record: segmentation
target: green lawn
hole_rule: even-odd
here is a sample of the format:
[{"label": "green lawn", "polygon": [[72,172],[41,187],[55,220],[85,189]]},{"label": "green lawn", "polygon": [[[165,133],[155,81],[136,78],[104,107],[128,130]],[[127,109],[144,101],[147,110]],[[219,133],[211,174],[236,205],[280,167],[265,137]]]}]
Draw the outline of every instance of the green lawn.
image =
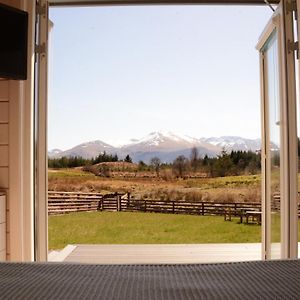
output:
[{"label": "green lawn", "polygon": [[82,170],[74,169],[68,168],[70,169],[59,169],[57,170],[53,169],[49,169],[48,172],[48,177],[49,179],[66,178],[76,178],[74,179],[81,178],[95,178],[95,175],[91,174],[92,173],[83,172]]},{"label": "green lawn", "polygon": [[211,216],[200,216],[178,215],[151,213],[107,212],[85,212],[81,213],[74,213],[66,215],[54,216],[49,216],[49,249],[60,249],[64,247],[68,244],[163,244],[218,243],[227,243],[260,242],[260,235],[261,227],[257,225],[238,224],[238,218],[231,221],[224,221],[223,217]]}]

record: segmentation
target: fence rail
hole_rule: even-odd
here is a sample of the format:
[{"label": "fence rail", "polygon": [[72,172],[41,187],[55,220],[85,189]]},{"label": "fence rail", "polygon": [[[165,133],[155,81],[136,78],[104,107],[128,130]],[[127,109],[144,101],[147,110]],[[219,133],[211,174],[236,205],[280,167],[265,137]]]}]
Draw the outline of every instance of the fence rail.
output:
[{"label": "fence rail", "polygon": [[114,199],[124,194],[119,194],[117,193],[113,194],[105,195],[98,193],[69,192],[62,192],[48,191],[48,214],[61,214],[73,212],[86,211],[108,210],[110,207],[114,211],[113,202],[109,203],[110,199]]},{"label": "fence rail", "polygon": [[204,202],[196,202],[180,200],[178,201],[173,201],[165,200],[167,201],[157,200],[136,200],[128,199],[121,201],[121,207],[122,211],[128,211],[135,212],[133,211],[154,212],[165,213],[178,214],[203,215],[224,215],[224,212],[230,210],[231,216],[239,216],[242,209],[243,210],[254,210],[261,211],[261,204],[256,202],[248,203],[226,203]]},{"label": "fence rail", "polygon": [[[257,202],[252,202],[222,203],[198,201],[174,200],[142,200],[132,199],[129,193],[117,193],[104,195],[100,193],[66,192],[48,191],[48,215],[63,214],[72,212],[95,211],[110,211],[145,212],[153,212],[175,214],[206,215],[223,215],[229,212],[231,216],[239,216],[242,210],[245,211],[251,210],[256,211],[261,211],[261,203]],[[274,194],[271,205],[273,211],[280,211],[280,195]],[[300,219],[300,204],[298,204],[298,216]]]},{"label": "fence rail", "polygon": [[164,200],[141,200],[131,199],[130,194],[125,194],[117,193],[106,195],[98,193],[63,192],[58,192],[48,191],[48,212],[50,215],[81,211],[116,211],[139,212],[152,212],[176,214],[207,215],[223,215],[225,211],[231,210],[230,211],[231,216],[238,216],[241,210],[252,210],[261,211],[261,204],[257,202],[246,203],[242,202],[236,203],[223,203],[207,202],[178,200],[174,201]]}]

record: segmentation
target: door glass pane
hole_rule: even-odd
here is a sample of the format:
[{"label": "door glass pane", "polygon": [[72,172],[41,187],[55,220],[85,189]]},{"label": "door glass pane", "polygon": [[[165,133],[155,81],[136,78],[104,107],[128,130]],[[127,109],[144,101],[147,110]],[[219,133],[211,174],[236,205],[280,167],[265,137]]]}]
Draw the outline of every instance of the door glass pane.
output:
[{"label": "door glass pane", "polygon": [[269,192],[269,196],[270,206],[269,217],[271,221],[271,258],[280,258],[280,111],[279,88],[279,80],[277,36],[276,32],[274,32],[268,41],[265,48],[267,85],[268,119],[269,138],[267,141],[268,145],[267,149],[269,153],[267,153],[270,159],[270,164],[267,165],[267,171],[269,174],[270,184],[267,188]]}]

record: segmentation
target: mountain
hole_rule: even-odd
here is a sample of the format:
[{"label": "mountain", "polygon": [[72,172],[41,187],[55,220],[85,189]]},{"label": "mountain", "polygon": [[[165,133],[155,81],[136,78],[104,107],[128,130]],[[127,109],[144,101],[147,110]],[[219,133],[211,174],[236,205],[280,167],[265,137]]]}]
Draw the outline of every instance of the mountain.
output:
[{"label": "mountain", "polygon": [[85,158],[92,158],[105,151],[110,154],[117,154],[122,159],[128,154],[131,156],[134,162],[142,160],[147,163],[155,156],[159,157],[164,162],[171,162],[180,155],[183,155],[189,158],[192,147],[196,147],[200,156],[208,155],[209,156],[214,156],[220,153],[224,149],[229,152],[233,150],[252,151],[256,151],[260,149],[260,139],[248,139],[240,137],[230,136],[203,138],[196,138],[185,135],[180,135],[169,132],[153,132],[142,138],[131,140],[131,142],[125,145],[119,147],[115,147],[99,140],[81,144],[65,151],[54,149],[49,152],[49,157],[56,158],[64,156],[81,156]]},{"label": "mountain", "polygon": [[228,152],[241,150],[239,151],[254,151],[254,152],[260,149],[261,147],[261,140],[259,139],[248,139],[236,136],[220,136],[222,137],[218,137],[202,138],[200,139],[201,141],[214,145],[219,148],[223,148]]},{"label": "mountain", "polygon": [[53,149],[49,151],[48,152],[48,156],[51,157],[59,156],[63,151],[59,149]]},{"label": "mountain", "polygon": [[108,153],[110,153],[115,154],[119,150],[110,145],[106,143],[99,140],[95,140],[97,141],[94,141],[83,143],[65,151],[61,151],[57,153],[53,153],[53,150],[48,153],[49,157],[54,158],[59,158],[65,156],[69,157],[70,156],[80,156],[84,158],[90,158],[95,157],[100,154],[98,153],[102,153],[105,151]]},{"label": "mountain", "polygon": [[138,140],[133,140],[132,143],[125,145],[121,147],[119,152],[121,156],[128,154],[132,157],[135,162],[137,162],[141,160],[145,162],[149,162],[152,157],[156,156],[160,158],[164,162],[171,162],[180,155],[184,155],[188,157],[190,154],[191,148],[196,147],[200,156],[204,156],[206,154],[210,156],[216,155],[219,151],[219,149],[213,145],[192,137],[184,135],[180,135],[169,132],[153,132],[148,135]]},{"label": "mountain", "polygon": [[180,135],[169,132],[153,132],[139,140],[135,140],[131,143],[127,145],[122,146],[121,149],[123,151],[132,153],[139,151],[145,152],[160,151],[165,151],[169,152],[181,149],[188,149],[194,147],[202,147],[206,149],[217,150],[216,147],[210,144],[203,142],[198,139],[184,135]]}]

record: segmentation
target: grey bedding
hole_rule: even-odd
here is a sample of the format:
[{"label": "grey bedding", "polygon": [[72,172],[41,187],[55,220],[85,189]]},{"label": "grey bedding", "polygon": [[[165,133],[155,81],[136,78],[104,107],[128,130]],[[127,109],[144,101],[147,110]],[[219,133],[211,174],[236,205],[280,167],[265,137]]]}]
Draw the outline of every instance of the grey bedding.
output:
[{"label": "grey bedding", "polygon": [[291,260],[289,261],[249,262],[238,263],[181,265],[102,265],[47,263],[0,263],[0,299],[152,299],[174,300],[179,299],[300,299],[300,260]]}]

